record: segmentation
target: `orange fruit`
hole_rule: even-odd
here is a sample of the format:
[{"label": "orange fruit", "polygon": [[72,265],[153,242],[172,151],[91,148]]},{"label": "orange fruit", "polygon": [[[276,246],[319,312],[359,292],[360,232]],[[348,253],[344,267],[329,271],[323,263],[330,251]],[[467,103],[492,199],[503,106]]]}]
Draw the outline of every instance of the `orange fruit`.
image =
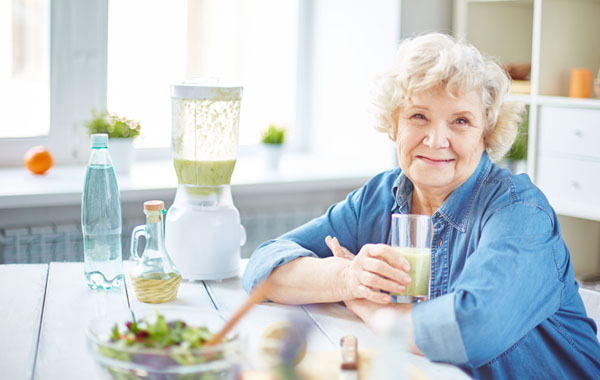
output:
[{"label": "orange fruit", "polygon": [[26,153],[24,157],[24,163],[26,168],[35,174],[43,174],[49,169],[53,166],[54,161],[52,156],[48,150],[43,146],[36,146],[29,149]]}]

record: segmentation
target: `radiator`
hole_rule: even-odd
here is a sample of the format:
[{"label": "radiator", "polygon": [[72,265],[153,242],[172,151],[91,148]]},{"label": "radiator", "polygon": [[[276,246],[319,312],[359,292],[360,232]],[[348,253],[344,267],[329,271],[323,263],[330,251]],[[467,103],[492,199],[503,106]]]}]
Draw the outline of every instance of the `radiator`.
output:
[{"label": "radiator", "polygon": [[[0,229],[0,264],[23,263],[47,263],[51,261],[83,261],[83,242],[80,222],[76,221],[68,224],[33,226],[23,226],[7,227]],[[324,212],[322,208],[291,210],[266,214],[258,212],[241,214],[241,219],[247,233],[247,242],[242,248],[241,257],[249,257],[258,245],[300,225]],[[132,229],[144,220],[125,221],[123,226],[122,243],[124,259],[129,258],[129,249]]]}]

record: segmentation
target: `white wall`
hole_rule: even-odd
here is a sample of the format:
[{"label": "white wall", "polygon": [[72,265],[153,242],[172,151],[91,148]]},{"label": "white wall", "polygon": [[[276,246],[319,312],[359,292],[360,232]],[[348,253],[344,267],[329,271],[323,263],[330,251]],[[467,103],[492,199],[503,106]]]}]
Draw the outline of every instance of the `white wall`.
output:
[{"label": "white wall", "polygon": [[383,170],[396,165],[394,144],[385,135],[374,131],[370,105],[375,77],[387,69],[391,63],[400,38],[430,31],[451,32],[452,2],[447,0],[381,0],[368,2],[337,0],[320,1],[306,0],[304,10],[309,13],[310,24],[303,26],[310,31],[299,56],[299,67],[310,74],[308,83],[299,83],[300,95],[298,106],[300,128],[311,128],[311,141],[304,141],[304,148],[310,152],[339,157],[361,158],[379,164]]},{"label": "white wall", "polygon": [[304,84],[305,107],[297,110],[304,113],[304,127],[313,129],[308,151],[339,157],[344,156],[363,157],[374,162],[381,162],[382,170],[393,164],[393,145],[385,135],[377,132],[372,128],[373,124],[369,110],[372,84],[376,75],[384,71],[391,62],[399,40],[400,3],[396,0],[362,1],[329,0],[312,2],[311,12],[310,39],[306,45],[306,53],[310,59],[307,64],[311,74],[309,82]]},{"label": "white wall", "polygon": [[401,37],[404,38],[426,32],[431,32],[436,31],[450,34],[452,31],[452,7],[453,1],[447,0],[405,0],[401,2]]}]

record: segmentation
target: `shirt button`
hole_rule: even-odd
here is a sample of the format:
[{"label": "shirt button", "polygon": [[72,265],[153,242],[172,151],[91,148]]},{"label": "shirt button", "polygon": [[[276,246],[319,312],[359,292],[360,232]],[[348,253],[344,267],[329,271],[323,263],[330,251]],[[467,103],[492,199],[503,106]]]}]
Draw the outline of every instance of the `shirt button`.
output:
[{"label": "shirt button", "polygon": [[439,243],[439,244],[440,249],[443,245],[443,239],[441,239]]}]

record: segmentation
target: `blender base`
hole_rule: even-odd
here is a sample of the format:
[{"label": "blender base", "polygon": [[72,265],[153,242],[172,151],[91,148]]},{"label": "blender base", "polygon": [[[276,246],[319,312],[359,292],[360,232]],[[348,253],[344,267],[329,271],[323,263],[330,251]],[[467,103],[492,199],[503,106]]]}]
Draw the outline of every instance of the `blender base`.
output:
[{"label": "blender base", "polygon": [[184,185],[179,185],[173,205],[168,210],[165,227],[165,238],[166,248],[184,280],[217,280],[239,276],[241,263],[240,254],[240,248],[246,241],[245,228],[241,225],[239,213],[233,204],[229,186],[195,188],[191,190],[211,190],[204,195],[197,191],[188,191]]}]

